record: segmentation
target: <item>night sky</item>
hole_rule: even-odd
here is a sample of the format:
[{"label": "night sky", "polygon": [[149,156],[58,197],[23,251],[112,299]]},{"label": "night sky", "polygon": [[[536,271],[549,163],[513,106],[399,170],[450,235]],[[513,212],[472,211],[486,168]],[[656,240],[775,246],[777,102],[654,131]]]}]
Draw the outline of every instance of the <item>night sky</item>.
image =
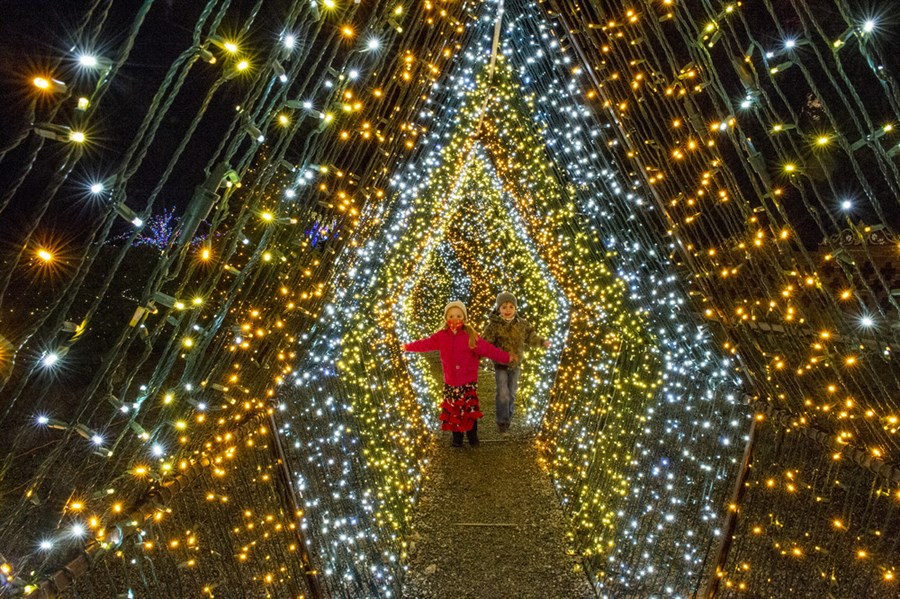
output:
[{"label": "night sky", "polygon": [[[79,234],[79,220],[91,220],[99,206],[84,192],[89,183],[109,175],[132,139],[168,69],[179,53],[190,46],[192,30],[188,27],[196,21],[203,2],[154,2],[129,57],[102,100],[98,113],[91,117],[90,141],[60,196],[71,205],[55,211],[56,226],[69,235]],[[60,1],[34,2],[0,2],[0,54],[4,66],[0,83],[0,92],[5,109],[0,116],[4,137],[17,134],[30,125],[29,102],[35,98],[30,80],[38,73],[51,73],[68,83],[73,96],[86,95],[95,84],[97,75],[76,63],[79,54],[90,51],[99,56],[114,56],[127,36],[139,3],[114,2],[98,42],[74,35],[85,3]],[[141,196],[149,192],[200,105],[200,101],[217,74],[215,68],[201,63],[191,74],[159,131],[154,147],[129,183],[127,203],[137,209],[142,205]],[[184,208],[194,187],[203,180],[202,168],[221,137],[220,129],[233,117],[235,104],[244,91],[239,85],[221,87],[189,146],[186,154],[198,160],[180,160],[154,211]],[[11,232],[26,226],[30,197],[37,195],[59,161],[49,157],[49,153],[62,153],[64,146],[46,142],[32,174],[15,200],[26,204],[12,207],[0,220],[0,229]],[[47,122],[52,98],[37,97],[34,122]],[[278,24],[258,20],[249,35],[278,35]],[[80,116],[68,104],[52,121],[61,124],[76,124]],[[10,156],[11,164],[24,164],[16,160],[29,146],[29,139]],[[5,187],[17,169],[8,168],[0,174],[0,185]],[[225,29],[238,29],[240,22],[224,23]],[[237,1],[236,8],[252,4],[246,1]],[[278,13],[277,7],[267,8],[266,14]],[[206,136],[203,129],[214,130]]]}]

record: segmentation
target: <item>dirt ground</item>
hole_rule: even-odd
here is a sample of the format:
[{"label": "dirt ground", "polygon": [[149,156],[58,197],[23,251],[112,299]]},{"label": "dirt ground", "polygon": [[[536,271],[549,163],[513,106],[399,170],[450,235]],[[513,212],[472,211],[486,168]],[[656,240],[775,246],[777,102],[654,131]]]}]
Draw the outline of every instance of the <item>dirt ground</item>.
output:
[{"label": "dirt ground", "polygon": [[514,421],[508,437],[501,439],[494,421],[494,384],[492,372],[480,373],[479,396],[485,417],[479,421],[480,446],[472,447],[466,442],[463,448],[450,447],[450,433],[437,431],[430,455],[431,461],[419,504],[411,540],[409,567],[402,594],[403,599],[529,599],[586,599],[595,597],[576,556],[568,555],[564,537],[564,518],[549,478],[538,466],[533,432]]}]

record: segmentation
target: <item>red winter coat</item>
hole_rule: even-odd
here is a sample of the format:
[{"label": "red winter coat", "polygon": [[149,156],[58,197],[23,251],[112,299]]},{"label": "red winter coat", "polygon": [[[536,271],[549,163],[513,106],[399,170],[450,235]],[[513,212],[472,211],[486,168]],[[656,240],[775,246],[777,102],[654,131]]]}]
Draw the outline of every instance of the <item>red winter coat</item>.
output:
[{"label": "red winter coat", "polygon": [[444,382],[449,385],[456,386],[477,382],[479,358],[484,356],[496,362],[507,364],[510,358],[508,353],[492,345],[479,336],[474,350],[469,348],[469,336],[463,329],[454,334],[449,328],[444,328],[429,337],[406,344],[405,349],[410,352],[420,352],[439,351],[443,370]]}]

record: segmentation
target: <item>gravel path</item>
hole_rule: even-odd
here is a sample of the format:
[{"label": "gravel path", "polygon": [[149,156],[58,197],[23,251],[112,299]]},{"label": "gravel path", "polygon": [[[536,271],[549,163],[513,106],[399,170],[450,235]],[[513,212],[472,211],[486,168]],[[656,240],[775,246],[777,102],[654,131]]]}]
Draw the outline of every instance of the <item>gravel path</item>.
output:
[{"label": "gravel path", "polygon": [[537,451],[533,443],[534,431],[520,428],[515,421],[507,439],[499,438],[493,416],[494,381],[492,371],[481,372],[479,391],[484,417],[479,423],[480,447],[451,448],[448,432],[436,432],[430,452],[430,464],[410,538],[409,567],[402,594],[403,599],[530,599],[591,599],[595,597],[577,559],[566,552],[563,515],[548,477],[537,465]]}]

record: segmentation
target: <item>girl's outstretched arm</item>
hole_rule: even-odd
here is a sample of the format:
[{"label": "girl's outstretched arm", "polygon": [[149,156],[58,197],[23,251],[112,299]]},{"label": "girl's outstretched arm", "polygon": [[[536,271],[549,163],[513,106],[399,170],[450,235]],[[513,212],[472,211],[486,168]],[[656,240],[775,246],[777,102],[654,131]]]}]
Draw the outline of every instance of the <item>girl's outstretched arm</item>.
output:
[{"label": "girl's outstretched arm", "polygon": [[426,338],[425,338],[408,343],[403,345],[403,349],[408,352],[414,352],[419,353],[439,350],[439,343],[437,337],[440,331]]},{"label": "girl's outstretched arm", "polygon": [[508,364],[511,360],[511,354],[508,353],[484,340],[483,338],[479,337],[473,352],[482,357],[487,357],[496,362],[503,364]]}]

